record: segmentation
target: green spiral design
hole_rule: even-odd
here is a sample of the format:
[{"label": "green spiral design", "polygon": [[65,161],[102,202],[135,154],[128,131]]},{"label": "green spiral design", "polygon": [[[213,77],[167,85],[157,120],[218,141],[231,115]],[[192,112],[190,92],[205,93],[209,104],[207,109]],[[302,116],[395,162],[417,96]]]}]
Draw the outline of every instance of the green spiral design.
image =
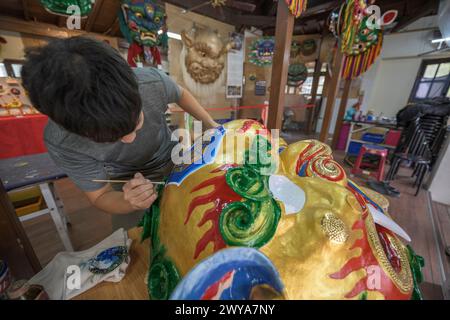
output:
[{"label": "green spiral design", "polygon": [[[141,237],[141,241],[150,238],[151,247],[150,266],[147,282],[147,286],[149,298],[155,300],[167,300],[178,283],[182,279],[175,265],[166,255],[166,249],[163,244],[161,244],[158,233],[160,221],[159,196],[156,202],[146,211],[140,224],[139,225],[143,227],[143,232]],[[160,197],[163,189],[163,188],[159,187],[157,190]]]},{"label": "green spiral design", "polygon": [[219,226],[222,237],[227,245],[232,246],[243,246],[259,248],[268,242],[275,234],[281,214],[281,209],[277,203],[273,198],[268,186],[269,175],[261,175],[261,169],[272,165],[261,162],[261,155],[271,150],[271,145],[264,137],[257,135],[250,149],[246,151],[243,166],[228,169],[225,177],[227,183],[231,189],[243,198],[243,201],[229,203],[222,211],[219,220]]},{"label": "green spiral design", "polygon": [[242,167],[231,168],[227,171],[226,178],[227,183],[236,193],[245,198],[255,201],[262,201],[271,198],[271,195],[268,188],[268,176],[261,176],[256,169],[251,167],[246,166]]},{"label": "green spiral design", "polygon": [[167,300],[172,292],[175,288],[181,278],[180,275],[173,262],[163,256],[153,260],[149,271],[148,278],[148,285],[149,297],[154,300]]},{"label": "green spiral design", "polygon": [[227,245],[234,246],[243,246],[259,248],[268,242],[272,238],[276,231],[279,220],[281,215],[281,211],[277,203],[273,199],[260,202],[254,201],[234,202],[227,205],[222,211],[219,222],[221,234]]}]

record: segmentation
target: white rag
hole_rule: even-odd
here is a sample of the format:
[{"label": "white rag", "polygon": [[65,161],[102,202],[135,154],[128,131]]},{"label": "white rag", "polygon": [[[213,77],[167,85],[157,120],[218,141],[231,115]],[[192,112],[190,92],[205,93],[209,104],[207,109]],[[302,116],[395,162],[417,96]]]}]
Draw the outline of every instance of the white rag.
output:
[{"label": "white rag", "polygon": [[[129,239],[127,233],[122,227],[93,247],[84,251],[74,252],[61,252],[57,254],[47,266],[29,280],[29,284],[39,284],[44,287],[50,299],[55,300],[68,300],[84,292],[98,284],[104,281],[113,282],[119,282],[124,276],[130,261],[130,255],[125,259],[121,265],[109,273],[105,274],[95,274],[89,271],[88,264],[89,260],[108,248],[119,246],[125,246],[129,249],[133,240]],[[72,280],[75,274],[72,270],[68,272],[69,266],[78,266],[80,271],[80,284],[79,289],[69,289],[74,286],[65,285]]]}]

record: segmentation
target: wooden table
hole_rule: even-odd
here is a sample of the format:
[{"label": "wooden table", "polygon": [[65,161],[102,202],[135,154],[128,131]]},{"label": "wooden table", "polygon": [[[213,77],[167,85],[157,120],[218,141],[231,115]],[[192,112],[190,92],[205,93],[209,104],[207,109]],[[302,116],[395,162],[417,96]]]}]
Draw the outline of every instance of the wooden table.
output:
[{"label": "wooden table", "polygon": [[36,154],[5,159],[0,160],[0,177],[6,190],[9,191],[37,185],[39,187],[47,208],[20,217],[20,221],[26,221],[40,216],[46,214],[50,214],[55,224],[57,231],[66,250],[67,251],[73,251],[73,247],[68,232],[67,226],[70,221],[69,217],[65,214],[62,200],[59,197],[54,187],[54,181],[68,176],[61,171],[51,159],[47,153]]},{"label": "wooden table", "polygon": [[107,282],[103,282],[74,298],[74,300],[148,300],[147,286],[144,281],[148,270],[149,262],[150,245],[148,239],[142,243],[140,242],[141,228],[133,228],[128,231],[128,235],[133,241],[130,250],[131,261],[127,269],[125,277],[119,283]]}]

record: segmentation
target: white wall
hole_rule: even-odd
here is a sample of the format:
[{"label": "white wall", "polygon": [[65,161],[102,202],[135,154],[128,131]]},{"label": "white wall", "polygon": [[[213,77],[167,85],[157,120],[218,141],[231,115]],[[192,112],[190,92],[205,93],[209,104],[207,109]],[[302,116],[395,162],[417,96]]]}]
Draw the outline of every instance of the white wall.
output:
[{"label": "white wall", "polygon": [[[436,49],[430,44],[433,37],[433,32],[432,28],[437,28],[438,16],[433,16],[420,19],[403,30],[408,32],[390,34],[385,36],[382,51],[380,55],[375,62],[367,72],[361,76],[361,87],[360,91],[364,93],[362,107],[363,113],[372,109],[377,117],[381,112],[385,116],[394,117],[398,111],[404,107],[407,103],[422,61],[428,59],[442,57],[442,55],[428,55],[420,57],[418,55]],[[339,106],[339,99],[336,99],[332,120],[329,131],[330,133],[334,132],[335,121]],[[319,132],[321,128],[324,110],[326,105],[326,99],[322,100],[322,108],[316,131]],[[430,29],[430,30],[410,32],[412,30],[418,30],[420,29]],[[348,106],[351,106],[355,101],[349,101]],[[450,56],[450,52],[443,55]]]},{"label": "white wall", "polygon": [[[337,116],[339,109],[341,99],[339,97],[335,100],[333,112],[331,120],[329,129],[329,133],[334,133],[334,132]],[[316,131],[316,132],[320,132],[320,131],[322,127],[323,119],[325,111],[327,99],[325,96],[322,100],[322,104],[319,117],[317,122]],[[351,106],[358,102],[358,99],[351,99],[349,98],[347,102],[347,106]],[[331,136],[330,135],[329,139],[333,137]]]},{"label": "white wall", "polygon": [[447,139],[446,143],[443,147],[442,152],[434,167],[433,173],[431,176],[431,182],[428,182],[429,186],[429,190],[431,194],[432,200],[438,202],[448,205],[450,205],[450,184],[449,180],[450,174],[450,144],[449,146],[450,139]]},{"label": "white wall", "polygon": [[[435,49],[431,44],[431,39],[433,39],[433,30],[420,31],[392,34],[385,36],[382,52],[380,56],[370,70],[363,75],[362,86],[361,90],[364,91],[364,97],[362,109],[366,111],[370,109],[374,110],[377,116],[381,111],[384,115],[391,116],[395,116],[398,111],[405,106],[408,101],[410,95],[422,61],[426,59],[431,59],[443,57],[450,57],[450,53],[442,54],[438,55],[434,54],[430,54],[423,56],[417,56],[423,53],[431,51]],[[437,27],[437,16],[422,18],[404,30],[413,30]]]}]

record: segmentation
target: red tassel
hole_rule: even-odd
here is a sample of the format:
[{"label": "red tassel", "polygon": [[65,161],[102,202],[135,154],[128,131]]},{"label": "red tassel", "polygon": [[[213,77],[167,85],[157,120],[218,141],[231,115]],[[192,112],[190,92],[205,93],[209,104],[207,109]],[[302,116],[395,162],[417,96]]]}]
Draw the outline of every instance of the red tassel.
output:
[{"label": "red tassel", "polygon": [[155,65],[161,65],[161,57],[160,52],[158,48],[159,47],[150,47],[150,51],[151,51],[153,57],[153,61]]},{"label": "red tassel", "polygon": [[143,50],[143,48],[136,43],[134,42],[132,42],[128,50],[128,54],[127,58],[128,64],[132,67],[137,67],[135,60],[135,58],[141,54],[142,54]]}]

